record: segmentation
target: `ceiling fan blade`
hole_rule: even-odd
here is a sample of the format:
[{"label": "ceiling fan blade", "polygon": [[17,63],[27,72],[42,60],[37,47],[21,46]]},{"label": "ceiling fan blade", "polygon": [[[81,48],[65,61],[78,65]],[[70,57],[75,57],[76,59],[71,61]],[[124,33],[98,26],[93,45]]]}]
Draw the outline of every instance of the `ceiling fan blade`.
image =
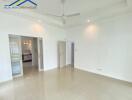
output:
[{"label": "ceiling fan blade", "polygon": [[48,13],[45,13],[45,15],[53,17],[56,17],[61,18],[62,16],[52,14]]},{"label": "ceiling fan blade", "polygon": [[66,15],[66,17],[72,17],[79,16],[81,14],[79,13],[73,13],[75,14]]},{"label": "ceiling fan blade", "polygon": [[67,0],[61,0],[61,2],[63,5],[66,1]]}]

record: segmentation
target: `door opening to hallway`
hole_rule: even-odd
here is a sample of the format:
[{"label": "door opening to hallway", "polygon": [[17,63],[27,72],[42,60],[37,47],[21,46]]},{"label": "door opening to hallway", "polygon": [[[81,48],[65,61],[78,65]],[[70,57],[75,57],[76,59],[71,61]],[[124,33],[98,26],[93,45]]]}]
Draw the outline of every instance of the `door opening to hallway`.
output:
[{"label": "door opening to hallway", "polygon": [[74,55],[75,51],[73,50],[75,50],[75,46],[74,42],[62,41],[58,41],[58,52],[57,50],[58,54],[58,68],[64,67],[68,67],[68,66],[72,68],[74,68]]},{"label": "door opening to hallway", "polygon": [[58,68],[65,67],[66,65],[66,42],[64,41],[59,41],[58,44]]}]

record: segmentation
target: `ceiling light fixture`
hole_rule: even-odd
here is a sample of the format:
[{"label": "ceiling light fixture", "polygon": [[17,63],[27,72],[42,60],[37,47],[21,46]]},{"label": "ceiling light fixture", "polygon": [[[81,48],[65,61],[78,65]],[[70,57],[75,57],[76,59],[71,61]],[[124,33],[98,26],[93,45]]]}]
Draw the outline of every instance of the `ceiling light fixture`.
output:
[{"label": "ceiling light fixture", "polygon": [[90,23],[91,22],[88,18],[87,22]]},{"label": "ceiling light fixture", "polygon": [[43,21],[39,20],[37,21],[40,23]]}]

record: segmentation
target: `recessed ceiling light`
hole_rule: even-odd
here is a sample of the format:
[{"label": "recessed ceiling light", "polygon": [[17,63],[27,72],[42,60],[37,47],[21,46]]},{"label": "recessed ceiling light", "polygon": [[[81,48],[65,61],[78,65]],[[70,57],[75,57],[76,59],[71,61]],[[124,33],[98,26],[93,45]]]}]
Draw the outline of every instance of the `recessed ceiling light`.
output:
[{"label": "recessed ceiling light", "polygon": [[88,18],[87,22],[90,23],[90,20]]},{"label": "recessed ceiling light", "polygon": [[39,20],[37,21],[40,23],[43,21]]}]

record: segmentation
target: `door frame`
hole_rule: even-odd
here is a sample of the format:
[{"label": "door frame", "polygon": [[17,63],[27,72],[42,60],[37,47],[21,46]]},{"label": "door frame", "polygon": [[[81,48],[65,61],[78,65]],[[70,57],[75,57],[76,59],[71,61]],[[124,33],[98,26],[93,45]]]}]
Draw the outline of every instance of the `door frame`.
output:
[{"label": "door frame", "polygon": [[[32,38],[37,38],[37,44],[39,45],[37,47],[38,49],[37,50],[38,50],[38,70],[40,72],[40,71],[44,71],[44,63],[43,63],[43,69],[41,69],[41,64],[40,64],[41,62],[40,62],[40,55],[39,54],[40,54],[40,44],[39,44],[39,40],[41,39],[42,40],[42,44],[43,44],[43,37],[35,37],[35,36],[15,35],[15,34],[8,34],[8,38],[11,37],[11,36],[14,37],[15,36],[15,37],[19,37],[20,38],[20,46],[21,48],[20,49],[21,50],[21,74],[19,75],[14,76],[12,75],[14,79],[15,77],[20,77],[23,76],[23,63],[22,63],[22,47],[21,47],[21,37],[32,37]],[[42,46],[43,50],[42,50],[43,54],[44,54],[44,48]],[[44,55],[43,55],[43,62],[44,62]],[[10,47],[10,44],[9,44],[9,47]],[[11,52],[10,52],[10,55],[11,55]],[[10,42],[10,41],[9,41]],[[42,45],[43,46],[43,45]],[[42,56],[42,55],[41,56]],[[11,58],[10,59],[11,59]],[[12,66],[11,67],[12,67]]]},{"label": "door frame", "polygon": [[[39,37],[37,38],[37,45],[38,45],[38,69],[39,71],[44,71],[44,55],[43,54],[44,54],[44,52],[43,53],[44,49],[43,49],[43,38]],[[41,58],[41,56],[43,57]],[[42,68],[43,65],[43,68]],[[42,62],[41,61],[42,60]],[[40,43],[41,42],[41,43]],[[43,55],[43,56],[42,55]]]},{"label": "door frame", "polygon": [[71,67],[73,67],[74,69],[75,65],[75,43],[73,42],[71,42]]}]

